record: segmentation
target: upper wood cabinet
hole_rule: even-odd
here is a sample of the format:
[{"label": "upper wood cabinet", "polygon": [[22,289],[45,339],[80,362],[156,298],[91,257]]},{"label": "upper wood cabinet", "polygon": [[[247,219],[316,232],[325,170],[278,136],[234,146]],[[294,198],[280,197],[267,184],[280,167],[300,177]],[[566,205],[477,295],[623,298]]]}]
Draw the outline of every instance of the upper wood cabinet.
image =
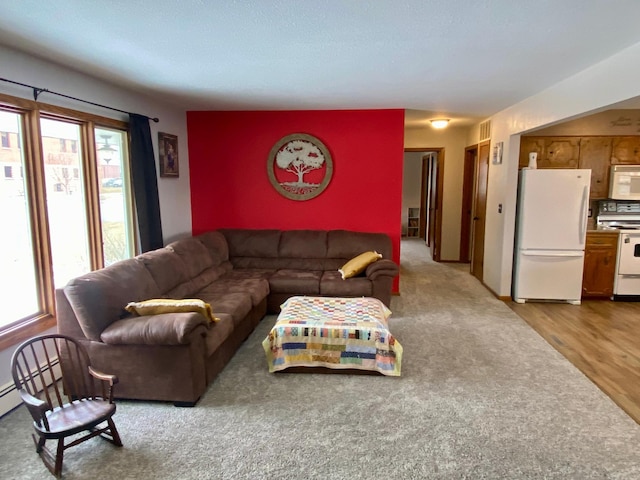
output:
[{"label": "upper wood cabinet", "polygon": [[591,183],[590,196],[591,200],[608,198],[609,192],[609,178],[611,165],[620,164],[629,164],[640,165],[640,136],[624,136],[616,137],[610,136],[556,137],[552,136],[544,137],[521,137],[519,168],[527,167],[529,162],[529,153],[538,152],[537,167],[542,169],[555,168],[582,168],[591,170]]},{"label": "upper wood cabinet", "polygon": [[519,163],[519,167],[526,167],[529,162],[529,153],[534,152],[538,152],[537,164],[538,168],[577,168],[579,163],[580,141],[580,137],[521,137],[521,143]]},{"label": "upper wood cabinet", "polygon": [[612,147],[612,137],[580,137],[579,163],[578,167],[582,169],[591,169],[591,180],[590,199],[608,199],[610,162]]},{"label": "upper wood cabinet", "polygon": [[611,164],[640,164],[640,136],[629,136],[625,137],[613,137],[611,160]]},{"label": "upper wood cabinet", "polygon": [[538,168],[577,168],[579,163],[580,141],[580,137],[547,137],[544,143],[544,151],[542,159],[538,158]]},{"label": "upper wood cabinet", "polygon": [[521,139],[520,147],[519,168],[523,168],[528,166],[529,162],[529,153],[534,152],[538,153],[538,160],[541,159],[544,151],[544,145],[545,137],[526,137],[522,136]]}]

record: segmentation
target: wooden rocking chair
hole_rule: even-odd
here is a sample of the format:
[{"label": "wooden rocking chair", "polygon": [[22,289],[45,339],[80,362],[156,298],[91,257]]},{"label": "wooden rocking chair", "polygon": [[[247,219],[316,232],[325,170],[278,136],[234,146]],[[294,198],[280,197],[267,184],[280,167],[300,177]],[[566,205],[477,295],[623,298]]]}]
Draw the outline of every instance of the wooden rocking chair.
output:
[{"label": "wooden rocking chair", "polygon": [[[117,408],[113,402],[113,387],[118,381],[117,376],[100,373],[90,366],[88,355],[84,347],[72,338],[57,334],[36,337],[22,343],[14,353],[11,361],[12,375],[16,388],[34,420],[33,425],[38,438],[32,434],[36,450],[49,470],[57,477],[61,476],[64,450],[99,435],[117,446],[123,446],[112,418]],[[44,444],[49,439],[58,441],[55,456]],[[65,445],[65,438],[85,431],[89,432]],[[58,381],[59,370],[62,374],[62,382]],[[105,426],[97,427],[105,421]]]}]

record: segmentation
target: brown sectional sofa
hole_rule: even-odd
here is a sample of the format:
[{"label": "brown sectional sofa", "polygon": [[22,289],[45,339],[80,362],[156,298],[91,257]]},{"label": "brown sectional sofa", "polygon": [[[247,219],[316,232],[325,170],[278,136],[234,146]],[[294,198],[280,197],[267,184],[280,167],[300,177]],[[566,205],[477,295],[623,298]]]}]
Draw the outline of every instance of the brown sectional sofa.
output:
[{"label": "brown sectional sofa", "polygon": [[[398,273],[398,267],[391,259],[391,241],[387,235],[339,230],[266,230],[224,229],[181,239],[164,247],[71,280],[65,287],[56,291],[58,331],[83,341],[95,368],[117,375],[120,381],[116,393],[119,398],[171,401],[179,405],[194,405],[210,383],[220,372],[266,313],[277,313],[283,301],[294,295],[347,296],[372,296],[389,305],[393,279]],[[211,324],[200,313],[168,313],[145,316],[132,316],[123,308],[129,303],[154,298],[200,298],[211,305],[218,322]],[[367,250],[377,250],[384,258],[371,264],[361,276],[343,280],[337,270],[349,259]]]}]

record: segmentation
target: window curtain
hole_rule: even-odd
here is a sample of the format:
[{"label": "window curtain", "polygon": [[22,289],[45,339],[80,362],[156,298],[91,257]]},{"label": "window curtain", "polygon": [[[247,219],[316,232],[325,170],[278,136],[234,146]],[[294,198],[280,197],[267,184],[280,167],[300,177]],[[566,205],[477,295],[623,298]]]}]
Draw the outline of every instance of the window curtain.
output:
[{"label": "window curtain", "polygon": [[130,117],[129,126],[132,177],[141,251],[144,252],[163,247],[163,241],[155,160],[148,117],[131,113]]}]

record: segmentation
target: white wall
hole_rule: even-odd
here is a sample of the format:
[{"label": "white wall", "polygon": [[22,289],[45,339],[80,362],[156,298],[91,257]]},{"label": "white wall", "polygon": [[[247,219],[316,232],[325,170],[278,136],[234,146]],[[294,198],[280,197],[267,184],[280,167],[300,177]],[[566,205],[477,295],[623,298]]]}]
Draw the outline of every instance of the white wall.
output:
[{"label": "white wall", "polygon": [[[157,160],[157,131],[178,135],[178,141],[180,178],[158,178],[163,234],[165,243],[191,233],[191,211],[189,177],[189,161],[187,142],[186,114],[184,110],[160,103],[143,95],[108,84],[96,78],[64,68],[40,59],[0,46],[0,62],[3,78],[47,89],[97,103],[132,112],[160,118],[160,123],[150,122],[153,141]],[[121,120],[128,120],[126,115],[44,93],[38,98],[41,102],[61,106]],[[10,358],[16,346],[0,351],[0,389],[10,381]],[[0,81],[0,93],[33,100],[32,90]]]},{"label": "white wall", "polygon": [[435,148],[444,148],[443,208],[442,219],[441,260],[448,261],[459,260],[463,177],[464,167],[464,150],[467,145],[468,128],[454,127],[448,127],[438,131],[429,125],[428,126],[405,129],[405,148],[422,148],[426,151]]},{"label": "white wall", "polygon": [[[527,99],[500,112],[492,117],[492,147],[497,142],[504,142],[503,165],[490,165],[488,184],[485,246],[484,283],[499,296],[509,296],[511,292],[512,263],[515,221],[520,133],[592,112],[640,95],[640,47],[639,43]],[[503,214],[496,213],[499,202],[504,205]]]},{"label": "white wall", "polygon": [[404,152],[403,175],[402,202],[402,233],[406,235],[408,220],[408,208],[420,208],[422,179],[422,158],[426,152]]}]

